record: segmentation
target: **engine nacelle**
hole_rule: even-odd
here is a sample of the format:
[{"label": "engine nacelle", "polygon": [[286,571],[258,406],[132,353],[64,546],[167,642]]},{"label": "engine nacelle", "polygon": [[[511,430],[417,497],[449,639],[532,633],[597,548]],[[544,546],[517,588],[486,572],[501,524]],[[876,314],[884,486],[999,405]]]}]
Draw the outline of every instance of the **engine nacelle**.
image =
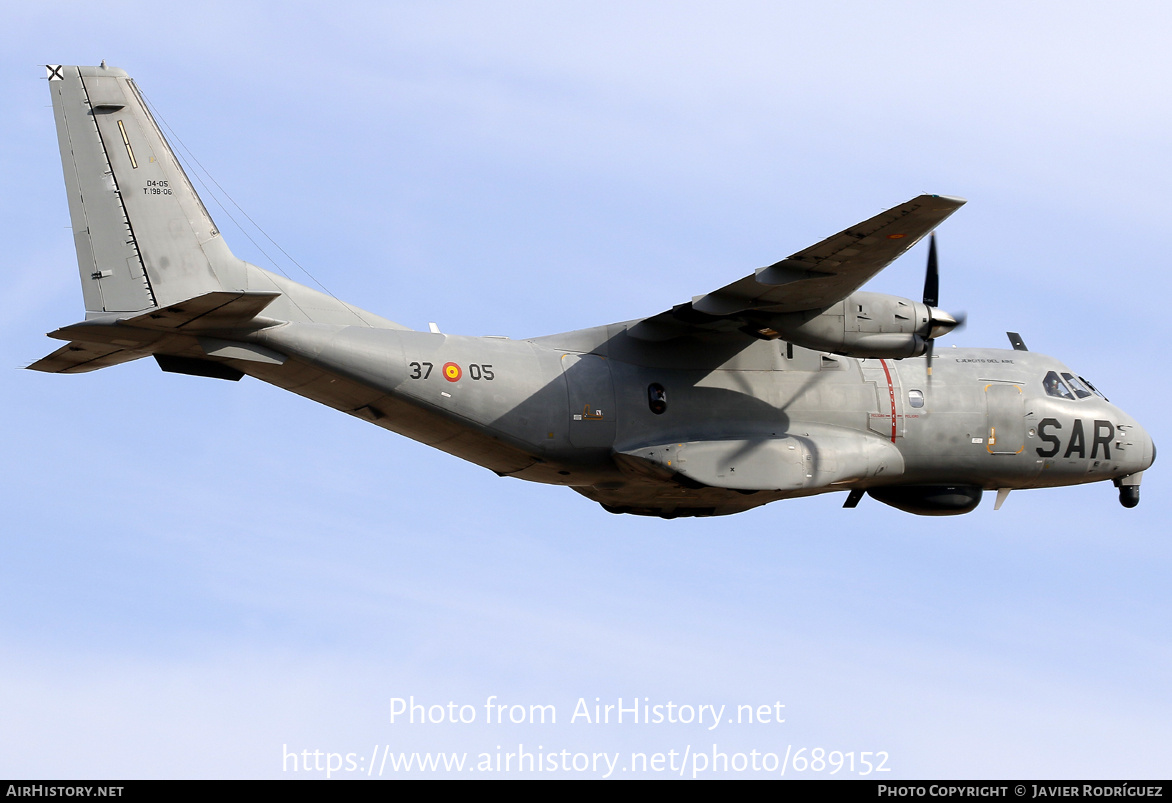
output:
[{"label": "engine nacelle", "polygon": [[949,316],[922,303],[900,297],[868,292],[857,292],[822,312],[813,311],[769,315],[768,325],[780,337],[799,346],[853,357],[898,358],[921,356],[927,349],[930,338],[950,330],[947,321],[957,322]]},{"label": "engine nacelle", "polygon": [[909,513],[934,516],[963,514],[970,512],[977,507],[982,497],[982,489],[974,486],[956,485],[921,485],[917,486],[892,486],[869,489],[867,493],[878,501]]}]

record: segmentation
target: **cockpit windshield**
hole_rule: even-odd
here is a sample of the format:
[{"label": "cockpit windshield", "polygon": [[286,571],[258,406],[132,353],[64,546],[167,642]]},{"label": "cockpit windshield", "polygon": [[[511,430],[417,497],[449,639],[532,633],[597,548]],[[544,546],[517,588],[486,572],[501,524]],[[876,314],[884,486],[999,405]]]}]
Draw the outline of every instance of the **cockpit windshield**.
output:
[{"label": "cockpit windshield", "polygon": [[1047,394],[1054,397],[1071,400],[1083,399],[1097,394],[1106,401],[1106,397],[1084,378],[1075,376],[1067,372],[1062,372],[1061,377],[1054,371],[1049,371],[1043,381],[1043,386]]},{"label": "cockpit windshield", "polygon": [[1051,371],[1046,374],[1042,384],[1047,394],[1054,397],[1073,400],[1075,396],[1059,377],[1057,372]]},{"label": "cockpit windshield", "polygon": [[1085,398],[1092,395],[1091,391],[1087,390],[1072,374],[1064,372],[1062,376],[1065,381],[1074,391],[1078,398]]}]

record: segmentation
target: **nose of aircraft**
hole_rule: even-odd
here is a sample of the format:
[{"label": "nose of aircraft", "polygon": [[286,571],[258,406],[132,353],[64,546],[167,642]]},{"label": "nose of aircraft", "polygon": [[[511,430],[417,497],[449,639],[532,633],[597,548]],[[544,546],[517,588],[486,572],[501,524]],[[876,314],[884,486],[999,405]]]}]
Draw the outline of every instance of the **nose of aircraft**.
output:
[{"label": "nose of aircraft", "polygon": [[1116,441],[1123,450],[1121,455],[1122,459],[1119,469],[1130,474],[1136,474],[1145,470],[1153,464],[1155,457],[1155,445],[1148,432],[1131,416],[1115,407],[1117,427]]},{"label": "nose of aircraft", "polygon": [[1154,442],[1148,433],[1141,427],[1136,426],[1139,431],[1137,434],[1139,439],[1144,445],[1143,470],[1149,467],[1154,463],[1156,452],[1156,448]]},{"label": "nose of aircraft", "polygon": [[1125,507],[1131,508],[1138,505],[1140,482],[1142,478],[1142,473],[1154,463],[1156,450],[1153,440],[1143,428],[1137,424],[1132,424],[1128,429],[1128,441],[1136,447],[1135,457],[1125,463],[1126,469],[1131,473],[1117,479],[1115,483],[1119,489],[1119,501]]}]

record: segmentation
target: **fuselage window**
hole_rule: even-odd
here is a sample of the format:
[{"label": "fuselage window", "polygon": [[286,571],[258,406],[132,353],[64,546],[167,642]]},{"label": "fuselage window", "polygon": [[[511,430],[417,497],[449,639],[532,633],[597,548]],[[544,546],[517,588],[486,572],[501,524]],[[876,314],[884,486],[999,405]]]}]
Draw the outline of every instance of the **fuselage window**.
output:
[{"label": "fuselage window", "polygon": [[662,414],[666,411],[667,407],[666,391],[663,386],[657,383],[652,383],[648,388],[648,401],[650,410],[657,415]]},{"label": "fuselage window", "polygon": [[1091,391],[1087,390],[1072,374],[1064,372],[1062,376],[1080,399],[1088,397],[1092,395]]},{"label": "fuselage window", "polygon": [[919,390],[910,390],[908,393],[909,403],[912,408],[923,408],[925,400],[923,392]]},{"label": "fuselage window", "polygon": [[1043,381],[1044,389],[1048,395],[1060,398],[1073,400],[1075,396],[1066,386],[1055,371],[1048,372]]}]

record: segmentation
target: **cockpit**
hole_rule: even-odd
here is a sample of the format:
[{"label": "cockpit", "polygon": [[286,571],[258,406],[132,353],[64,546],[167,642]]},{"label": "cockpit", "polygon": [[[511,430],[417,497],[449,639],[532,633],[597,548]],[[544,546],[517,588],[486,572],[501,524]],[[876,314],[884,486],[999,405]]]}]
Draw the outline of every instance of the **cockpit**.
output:
[{"label": "cockpit", "polygon": [[1106,398],[1095,386],[1083,377],[1076,377],[1068,372],[1049,371],[1042,382],[1045,391],[1049,396],[1070,400],[1079,400],[1096,395],[1105,400]]}]

